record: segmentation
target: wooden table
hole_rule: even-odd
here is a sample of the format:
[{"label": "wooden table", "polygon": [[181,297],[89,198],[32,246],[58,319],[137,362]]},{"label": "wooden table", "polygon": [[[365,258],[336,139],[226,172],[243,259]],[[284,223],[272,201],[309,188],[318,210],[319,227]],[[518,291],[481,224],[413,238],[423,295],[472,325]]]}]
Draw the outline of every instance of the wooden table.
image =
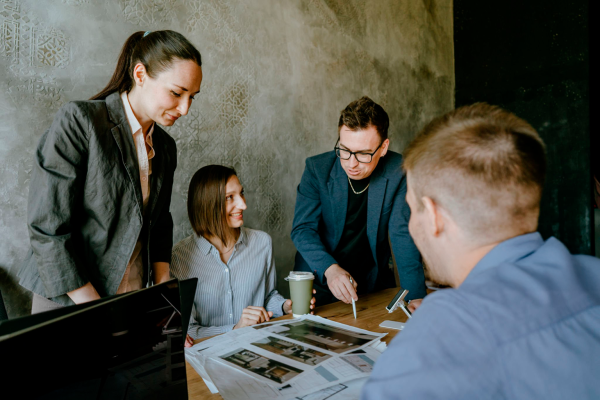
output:
[{"label": "wooden table", "polygon": [[[338,322],[359,328],[375,332],[388,333],[382,340],[388,344],[393,337],[399,332],[398,330],[382,328],[378,325],[385,320],[389,320],[405,322],[407,318],[405,314],[399,309],[389,314],[385,308],[393,298],[399,289],[397,288],[391,288],[379,292],[361,296],[359,300],[356,304],[357,314],[357,319],[354,319],[352,306],[341,302],[334,303],[319,307],[315,310],[317,315]],[[186,362],[186,370],[187,374],[189,399],[223,399],[219,394],[212,394],[203,381],[190,364]],[[291,319],[292,315],[287,315],[273,320]],[[194,342],[197,343],[205,339],[201,339]]]}]

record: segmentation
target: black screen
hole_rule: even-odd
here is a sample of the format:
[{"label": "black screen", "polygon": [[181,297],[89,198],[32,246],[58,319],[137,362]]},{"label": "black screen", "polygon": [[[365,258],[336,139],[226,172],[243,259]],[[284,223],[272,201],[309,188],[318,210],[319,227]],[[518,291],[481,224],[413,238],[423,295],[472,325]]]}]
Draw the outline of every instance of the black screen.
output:
[{"label": "black screen", "polygon": [[[16,390],[20,398],[63,399],[187,399],[187,386],[183,345],[182,325],[181,306],[178,280],[172,280],[153,287],[97,301],[87,305],[75,306],[27,317],[0,325],[0,333],[5,334],[12,329],[11,334],[0,337],[0,353],[2,357],[2,380]],[[27,323],[26,318],[33,320],[33,325]]]}]

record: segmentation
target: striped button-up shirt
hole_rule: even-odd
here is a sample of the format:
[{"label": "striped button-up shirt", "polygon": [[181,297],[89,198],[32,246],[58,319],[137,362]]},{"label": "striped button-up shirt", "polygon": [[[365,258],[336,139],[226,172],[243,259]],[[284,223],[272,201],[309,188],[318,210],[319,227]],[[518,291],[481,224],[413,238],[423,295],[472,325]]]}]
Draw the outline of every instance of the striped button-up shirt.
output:
[{"label": "striped button-up shirt", "polygon": [[227,263],[223,263],[217,249],[206,239],[193,234],[176,244],[173,249],[172,263],[170,268],[171,274],[181,280],[196,277],[198,281],[188,333],[196,339],[230,331],[241,317],[243,309],[249,306],[260,306],[273,313],[273,317],[283,316],[282,306],[285,300],[276,290],[276,271],[272,251],[272,239],[266,232],[241,227],[239,238]]}]

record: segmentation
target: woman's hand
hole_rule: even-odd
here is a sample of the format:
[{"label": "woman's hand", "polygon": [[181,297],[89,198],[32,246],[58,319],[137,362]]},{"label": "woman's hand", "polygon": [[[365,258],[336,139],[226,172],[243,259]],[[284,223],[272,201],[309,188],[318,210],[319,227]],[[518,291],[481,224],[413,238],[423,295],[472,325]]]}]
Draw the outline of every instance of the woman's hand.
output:
[{"label": "woman's hand", "polygon": [[159,284],[167,281],[171,279],[169,269],[169,263],[163,262],[156,262],[152,264],[153,268],[154,278],[154,284]]},{"label": "woman's hand", "polygon": [[189,348],[193,346],[193,341],[192,337],[188,334],[187,336],[186,334],[186,339],[184,345],[184,347]]},{"label": "woman's hand", "polygon": [[[292,299],[288,299],[284,302],[283,306],[283,310],[285,314],[289,314],[292,313]],[[314,314],[314,310],[316,306],[316,300],[314,296],[313,296],[310,303],[311,314],[315,315]],[[313,291],[313,295],[316,294],[316,290],[314,288]]]},{"label": "woman's hand", "polygon": [[266,311],[265,307],[253,306],[249,306],[244,309],[241,317],[238,323],[234,327],[233,329],[236,329],[254,325],[269,321],[273,314],[271,311]]},{"label": "woman's hand", "polygon": [[87,284],[73,291],[67,293],[67,294],[75,304],[80,304],[100,299],[101,298],[96,290],[89,281]]}]

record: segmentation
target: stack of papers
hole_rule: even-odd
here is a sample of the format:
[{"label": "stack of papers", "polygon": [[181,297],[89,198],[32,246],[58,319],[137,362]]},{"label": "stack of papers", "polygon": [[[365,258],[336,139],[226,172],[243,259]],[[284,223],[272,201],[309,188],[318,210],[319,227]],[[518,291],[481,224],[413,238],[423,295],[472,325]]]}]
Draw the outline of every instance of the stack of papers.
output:
[{"label": "stack of papers", "polygon": [[278,321],[235,330],[197,344],[186,350],[186,359],[206,382],[211,391],[220,393],[225,399],[240,400],[263,398],[315,400],[357,398],[364,383],[372,371],[373,365],[386,346],[380,339],[386,335],[355,328],[312,315],[308,315],[298,319]]}]

